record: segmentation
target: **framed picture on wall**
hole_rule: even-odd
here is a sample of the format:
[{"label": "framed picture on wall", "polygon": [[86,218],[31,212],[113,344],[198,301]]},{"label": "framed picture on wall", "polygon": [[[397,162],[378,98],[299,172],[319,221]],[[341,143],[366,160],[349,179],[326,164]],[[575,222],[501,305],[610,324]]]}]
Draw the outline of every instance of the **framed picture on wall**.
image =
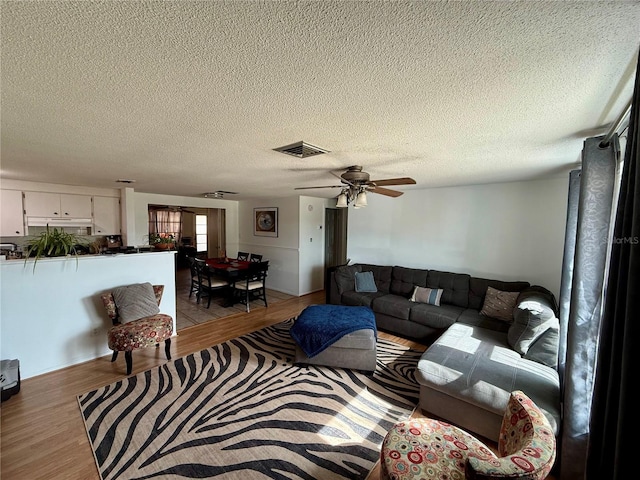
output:
[{"label": "framed picture on wall", "polygon": [[254,236],[263,236],[278,237],[278,207],[261,207],[259,208],[254,208]]}]

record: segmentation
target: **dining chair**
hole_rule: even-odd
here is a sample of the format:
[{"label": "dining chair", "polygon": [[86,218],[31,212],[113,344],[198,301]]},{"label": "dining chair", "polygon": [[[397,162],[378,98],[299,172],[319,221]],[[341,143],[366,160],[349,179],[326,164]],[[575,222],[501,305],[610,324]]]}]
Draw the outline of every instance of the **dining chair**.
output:
[{"label": "dining chair", "polygon": [[249,253],[247,252],[241,252],[239,251],[237,255],[237,260],[246,261],[250,260],[249,259]]},{"label": "dining chair", "polygon": [[195,292],[197,296],[200,281],[199,279],[198,270],[196,266],[196,257],[188,257],[188,260],[190,272],[190,281],[191,279],[189,297],[190,299]]},{"label": "dining chair", "polygon": [[250,302],[253,300],[262,300],[267,308],[268,306],[266,295],[266,279],[268,271],[269,261],[263,262],[252,262],[247,269],[233,285],[234,292],[238,297],[238,302],[246,305],[246,311],[250,313]]},{"label": "dining chair", "polygon": [[214,292],[230,287],[229,282],[213,274],[206,264],[205,260],[195,258],[195,264],[198,277],[198,282],[197,303],[199,303],[203,297],[207,297],[207,308],[209,308],[211,303],[211,298]]},{"label": "dining chair", "polygon": [[263,255],[256,254],[252,253],[250,256],[249,261],[252,262],[257,263],[262,262]]}]

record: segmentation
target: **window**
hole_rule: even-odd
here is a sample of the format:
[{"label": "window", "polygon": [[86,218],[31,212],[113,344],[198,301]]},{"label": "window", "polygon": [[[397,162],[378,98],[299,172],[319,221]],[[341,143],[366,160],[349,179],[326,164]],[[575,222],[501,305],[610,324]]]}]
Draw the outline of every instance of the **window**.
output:
[{"label": "window", "polygon": [[207,215],[196,215],[196,248],[198,252],[207,251]]},{"label": "window", "polygon": [[150,206],[149,209],[149,232],[150,236],[156,234],[166,236],[170,235],[178,242],[180,241],[181,233],[182,215],[180,211],[154,208]]}]

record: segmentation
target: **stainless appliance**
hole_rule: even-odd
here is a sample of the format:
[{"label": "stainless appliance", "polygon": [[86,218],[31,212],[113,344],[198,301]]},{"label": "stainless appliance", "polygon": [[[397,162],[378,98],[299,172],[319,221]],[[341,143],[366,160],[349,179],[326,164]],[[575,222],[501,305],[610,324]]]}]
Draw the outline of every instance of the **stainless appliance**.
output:
[{"label": "stainless appliance", "polygon": [[20,258],[22,253],[18,251],[18,246],[14,243],[0,243],[0,255],[4,255],[8,258]]}]

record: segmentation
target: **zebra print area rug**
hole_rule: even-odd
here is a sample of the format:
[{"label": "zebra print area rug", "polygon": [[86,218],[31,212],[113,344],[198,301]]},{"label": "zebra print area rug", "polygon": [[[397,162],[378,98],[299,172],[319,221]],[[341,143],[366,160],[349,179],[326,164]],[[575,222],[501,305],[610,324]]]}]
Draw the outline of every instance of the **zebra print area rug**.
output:
[{"label": "zebra print area rug", "polygon": [[410,415],[418,401],[418,386],[414,374],[421,353],[382,339],[378,340],[377,370],[372,374],[326,367],[293,365],[294,343],[289,334],[293,319],[226,342],[79,396],[78,400],[101,479],[197,478],[280,479],[364,479],[376,463],[384,436],[393,423]]}]

